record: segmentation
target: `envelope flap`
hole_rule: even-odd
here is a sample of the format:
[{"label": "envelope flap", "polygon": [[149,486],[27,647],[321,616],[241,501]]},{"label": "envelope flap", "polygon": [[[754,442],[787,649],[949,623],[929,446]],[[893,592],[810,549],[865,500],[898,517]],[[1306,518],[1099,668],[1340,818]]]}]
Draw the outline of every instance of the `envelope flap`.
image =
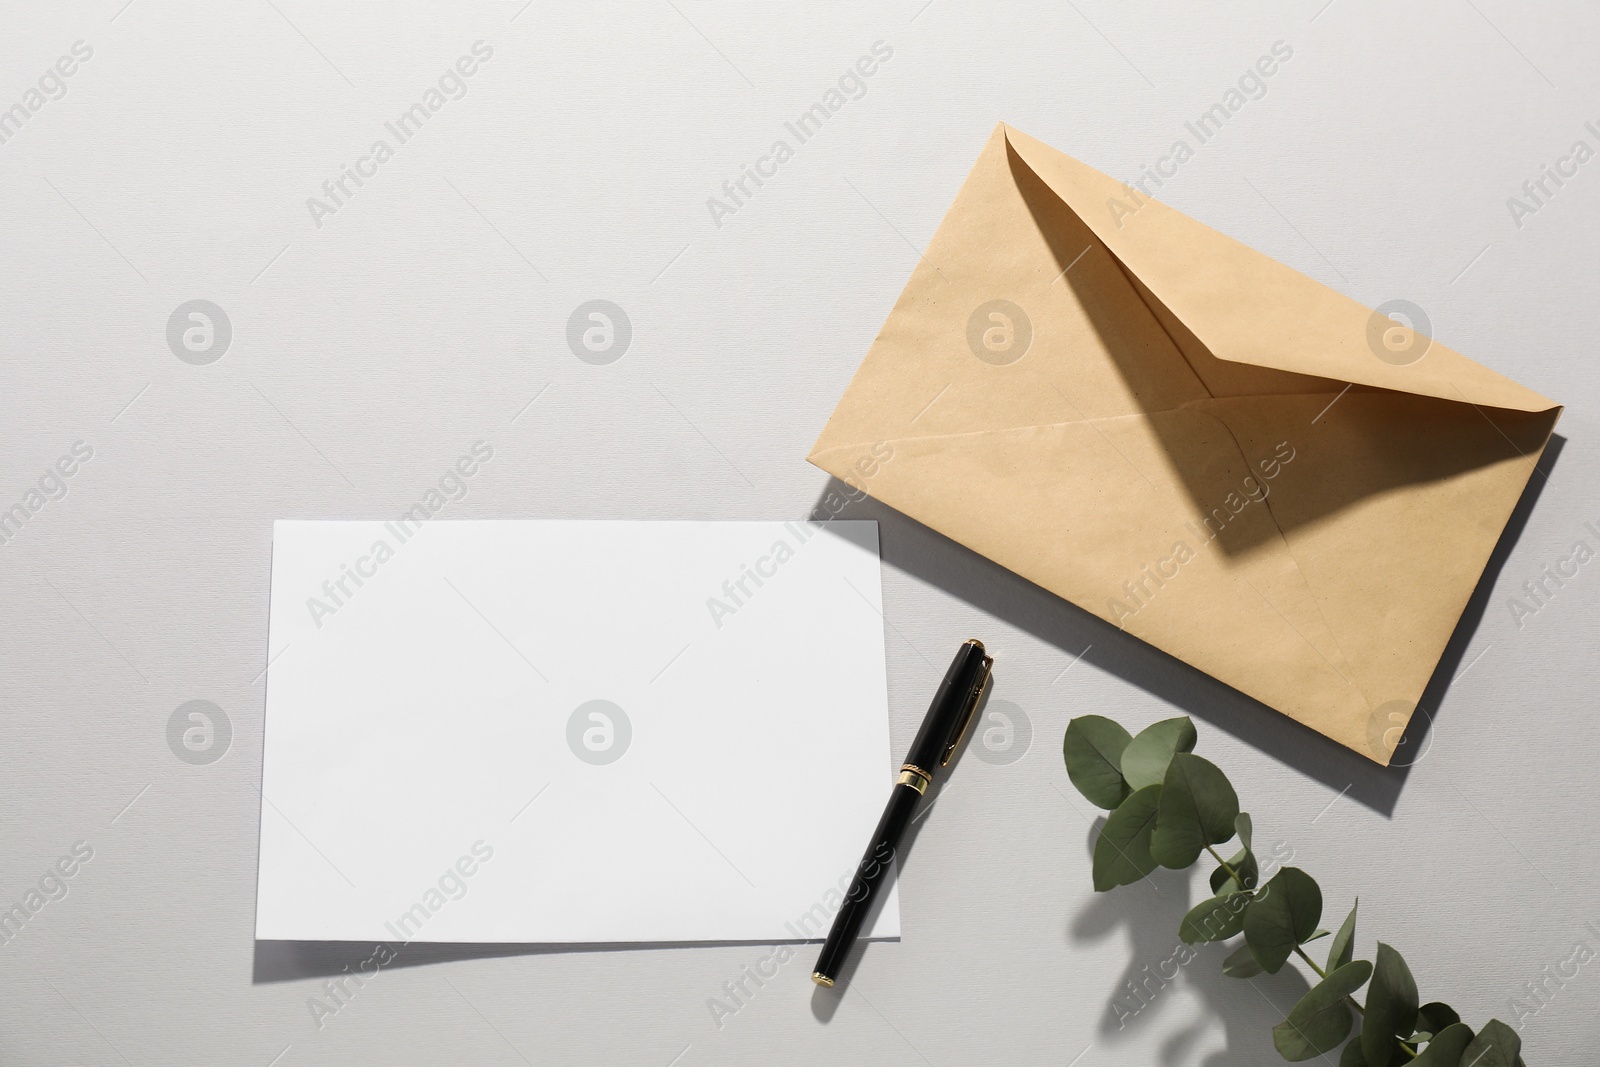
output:
[{"label": "envelope flap", "polygon": [[1006,140],[1019,158],[1089,227],[1100,241],[1218,358],[1227,361],[1460,402],[1525,411],[1545,411],[1557,404],[1433,340],[1418,361],[1400,366],[1378,357],[1371,337],[1395,330],[1406,344],[1421,342],[1407,327],[1376,319],[1374,311],[1302,274],[1024,134],[1004,126]]}]

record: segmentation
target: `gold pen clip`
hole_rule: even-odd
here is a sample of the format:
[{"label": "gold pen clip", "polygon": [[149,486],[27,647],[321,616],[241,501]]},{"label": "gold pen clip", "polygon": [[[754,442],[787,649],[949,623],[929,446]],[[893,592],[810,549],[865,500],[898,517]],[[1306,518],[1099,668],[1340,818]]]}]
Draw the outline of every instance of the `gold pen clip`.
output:
[{"label": "gold pen clip", "polygon": [[[948,765],[973,719],[985,689],[992,675],[993,656],[984,655],[981,674],[974,685],[958,727],[952,732],[950,740],[940,759],[940,767]],[[980,642],[973,641],[980,649],[984,646]]]}]

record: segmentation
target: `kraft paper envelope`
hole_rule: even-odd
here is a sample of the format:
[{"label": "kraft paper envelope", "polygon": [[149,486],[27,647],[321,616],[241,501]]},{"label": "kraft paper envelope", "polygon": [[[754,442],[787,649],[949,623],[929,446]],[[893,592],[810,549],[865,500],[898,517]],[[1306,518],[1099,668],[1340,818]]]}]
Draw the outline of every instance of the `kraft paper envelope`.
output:
[{"label": "kraft paper envelope", "polygon": [[1553,402],[1394,321],[1005,125],[997,127],[809,457],[819,467],[1143,640],[1380,763],[1388,763],[1561,412]]}]

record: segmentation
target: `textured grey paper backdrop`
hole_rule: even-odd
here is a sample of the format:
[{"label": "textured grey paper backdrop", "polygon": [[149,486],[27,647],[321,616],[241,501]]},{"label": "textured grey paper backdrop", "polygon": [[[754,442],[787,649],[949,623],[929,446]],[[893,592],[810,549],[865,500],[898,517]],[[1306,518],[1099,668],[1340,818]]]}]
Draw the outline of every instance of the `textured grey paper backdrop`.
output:
[{"label": "textured grey paper backdrop", "polygon": [[[1595,14],[1581,5],[1480,0],[1158,3],[789,5],[653,0],[622,4],[107,3],[6,5],[0,16],[0,347],[0,509],[15,505],[0,552],[5,770],[0,786],[0,907],[41,905],[0,947],[0,1060],[18,1064],[600,1063],[1276,1064],[1268,1032],[1303,987],[1286,975],[1242,985],[1218,974],[1219,950],[1179,969],[1170,962],[1190,886],[1173,876],[1097,899],[1088,888],[1089,813],[1065,780],[1058,741],[1071,714],[1095,710],[1138,724],[1186,710],[1256,816],[1258,841],[1317,874],[1336,912],[1362,894],[1361,952],[1380,935],[1406,952],[1426,994],[1522,1024],[1529,1064],[1580,1063],[1599,1035],[1600,969],[1569,963],[1579,942],[1600,946],[1592,787],[1600,734],[1593,712],[1599,564],[1565,565],[1579,539],[1600,549],[1594,343],[1600,164],[1572,148],[1600,149]],[[1435,723],[1410,774],[1382,773],[870,503],[844,513],[882,520],[893,735],[904,746],[956,642],[982,635],[999,657],[990,715],[921,829],[902,879],[905,940],[868,947],[844,996],[812,995],[809,948],[778,968],[768,946],[404,952],[372,976],[373,947],[253,945],[255,867],[259,796],[270,525],[273,518],[394,518],[445,483],[443,517],[804,518],[828,486],[802,459],[997,119],[1129,180],[1185,138],[1194,151],[1157,192],[1172,204],[1369,304],[1412,300],[1450,345],[1568,405],[1561,450],[1449,658]],[[1293,54],[1203,145],[1187,129],[1279,41]],[[458,490],[446,477],[478,441],[494,452]],[[788,127],[816,103],[837,104],[803,142]],[[402,139],[387,127],[420,102],[427,118]]]}]

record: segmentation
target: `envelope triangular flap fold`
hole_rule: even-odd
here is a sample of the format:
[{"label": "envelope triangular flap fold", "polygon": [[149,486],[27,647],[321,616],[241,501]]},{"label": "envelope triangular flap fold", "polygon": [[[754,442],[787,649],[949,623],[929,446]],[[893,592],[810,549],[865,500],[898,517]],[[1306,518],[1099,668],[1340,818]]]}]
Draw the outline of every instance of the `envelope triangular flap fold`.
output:
[{"label": "envelope triangular flap fold", "polygon": [[1366,340],[1371,309],[1157,201],[1143,197],[1105,175],[1014,129],[1002,127],[1009,146],[1089,227],[1105,245],[1218,359],[1392,390],[1515,410],[1544,411],[1556,407],[1555,403],[1434,341],[1420,361],[1402,366],[1376,359]]},{"label": "envelope triangular flap fold", "polygon": [[[1365,345],[1368,309],[1156,202],[1146,202],[1119,230],[1105,200],[1126,194],[1120,184],[1003,125],[996,129],[811,454],[810,461],[1032,581],[1371,758],[1387,761],[1556,419],[1550,402],[1441,346],[1428,349],[1426,374],[1382,363]],[[1030,326],[1030,345],[1019,360],[992,366],[973,347],[969,317],[995,299],[1010,301]],[[1500,409],[1494,418],[1445,394]],[[1339,418],[1316,420],[1336,396]]]}]

